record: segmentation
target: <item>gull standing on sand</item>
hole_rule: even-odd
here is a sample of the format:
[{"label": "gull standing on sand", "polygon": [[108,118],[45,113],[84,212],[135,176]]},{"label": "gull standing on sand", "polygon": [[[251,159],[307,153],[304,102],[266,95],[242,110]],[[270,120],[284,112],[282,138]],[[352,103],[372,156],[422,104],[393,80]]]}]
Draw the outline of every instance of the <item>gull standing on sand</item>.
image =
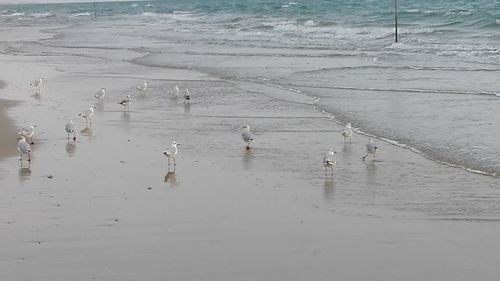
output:
[{"label": "gull standing on sand", "polygon": [[337,153],[333,148],[331,149],[330,149],[328,153],[325,154],[323,160],[323,164],[325,168],[325,174],[327,173],[327,169],[330,168],[331,170],[332,176],[333,174],[333,169],[336,164],[336,160],[335,155]]},{"label": "gull standing on sand", "polygon": [[70,135],[71,134],[73,134],[73,141],[76,141],[75,125],[74,124],[73,119],[69,119],[65,126],[66,133],[67,131],[67,137],[69,141]]},{"label": "gull standing on sand", "polygon": [[172,141],[171,146],[171,148],[165,150],[163,153],[167,158],[168,160],[168,166],[170,166],[170,160],[172,157],[174,164],[175,167],[176,165],[176,156],[178,153],[178,146],[181,145],[176,142],[177,141]]},{"label": "gull standing on sand", "polygon": [[244,125],[240,128],[242,128],[242,132],[241,134],[242,138],[245,143],[245,149],[248,150],[250,149],[250,142],[254,142],[254,140],[252,132],[250,130],[250,126],[248,125]]},{"label": "gull standing on sand", "polygon": [[366,146],[367,154],[361,158],[363,159],[361,160],[365,160],[366,157],[370,154],[374,155],[373,156],[373,159],[375,159],[375,155],[378,148],[375,144],[371,138]]},{"label": "gull standing on sand", "polygon": [[188,89],[186,87],[186,90],[184,96],[184,102],[185,104],[189,104],[191,99],[191,94],[190,94]]},{"label": "gull standing on sand", "polygon": [[43,82],[43,78],[39,78],[35,80],[30,83],[30,86],[33,86],[35,89],[35,94],[40,94],[40,88]]},{"label": "gull standing on sand", "polygon": [[21,129],[20,132],[17,133],[20,134],[27,138],[29,138],[29,142],[33,145],[34,144],[33,139],[33,137],[35,130],[36,125],[30,123],[29,125]]},{"label": "gull standing on sand", "polygon": [[21,154],[21,162],[23,159],[23,155],[28,155],[28,161],[31,162],[31,154],[32,152],[30,144],[27,141],[26,143],[26,139],[24,135],[20,134],[20,135],[17,140],[18,140],[17,148]]},{"label": "gull standing on sand", "polygon": [[146,81],[143,81],[142,83],[136,86],[136,88],[139,92],[141,95],[145,95],[146,93],[147,87],[148,89],[148,83],[150,82]]},{"label": "gull standing on sand", "polygon": [[100,103],[102,103],[106,94],[106,90],[105,88],[101,88],[99,91],[98,90],[94,96],[99,102]]},{"label": "gull standing on sand", "polygon": [[353,132],[352,128],[351,123],[347,123],[344,129],[341,133],[344,138],[344,142],[347,142],[347,138],[349,141],[350,144],[351,142],[351,138],[353,134]]},{"label": "gull standing on sand", "polygon": [[90,123],[90,128],[92,125],[92,116],[94,115],[94,111],[95,105],[90,105],[86,110],[79,114],[80,117],[85,118],[86,122],[86,126],[87,128],[89,121]]},{"label": "gull standing on sand", "polygon": [[129,111],[129,104],[130,104],[132,100],[132,96],[131,95],[127,95],[125,99],[118,103],[121,104],[123,106],[124,106],[125,111]]}]

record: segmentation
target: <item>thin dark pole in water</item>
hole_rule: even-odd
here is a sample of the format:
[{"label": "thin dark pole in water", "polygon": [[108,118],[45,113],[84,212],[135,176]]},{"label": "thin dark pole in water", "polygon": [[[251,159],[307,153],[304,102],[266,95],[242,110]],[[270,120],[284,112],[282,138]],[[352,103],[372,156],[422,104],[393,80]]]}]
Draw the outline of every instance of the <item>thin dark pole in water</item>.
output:
[{"label": "thin dark pole in water", "polygon": [[93,3],[94,14],[94,18],[95,20],[97,16],[96,15],[96,0],[94,0]]},{"label": "thin dark pole in water", "polygon": [[398,14],[397,7],[398,9],[397,0],[394,0],[395,18],[395,41],[397,44],[398,40]]}]

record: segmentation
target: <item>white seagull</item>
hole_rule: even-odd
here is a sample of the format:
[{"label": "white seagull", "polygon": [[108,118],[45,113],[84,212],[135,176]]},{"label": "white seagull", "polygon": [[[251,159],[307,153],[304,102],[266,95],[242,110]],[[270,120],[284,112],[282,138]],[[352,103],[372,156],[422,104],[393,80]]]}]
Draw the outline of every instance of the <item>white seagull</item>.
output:
[{"label": "white seagull", "polygon": [[143,81],[142,83],[136,86],[136,88],[139,92],[141,95],[145,95],[146,93],[147,87],[148,89],[148,83],[150,82],[146,81]]},{"label": "white seagull", "polygon": [[352,128],[351,123],[347,123],[344,129],[341,133],[344,138],[344,142],[347,142],[347,138],[349,141],[350,144],[351,142],[351,138],[353,134],[353,132]]},{"label": "white seagull", "polygon": [[40,88],[43,82],[43,78],[39,78],[35,80],[30,83],[30,86],[33,86],[35,89],[35,94],[40,94]]},{"label": "white seagull", "polygon": [[71,134],[73,134],[73,141],[76,141],[75,125],[74,124],[73,119],[69,119],[65,126],[66,133],[67,131],[67,137],[69,141],[70,135]]},{"label": "white seagull", "polygon": [[22,135],[27,138],[29,138],[31,144],[34,144],[33,139],[33,137],[35,130],[36,125],[30,123],[29,125],[21,129],[19,133],[18,131],[18,134]]},{"label": "white seagull", "polygon": [[375,155],[378,148],[375,144],[371,138],[369,142],[366,146],[367,154],[361,158],[363,159],[361,160],[365,160],[366,157],[370,154],[374,155],[373,156],[373,159],[375,159]]},{"label": "white seagull", "polygon": [[250,149],[250,142],[253,142],[254,140],[253,135],[250,130],[250,126],[248,125],[244,125],[240,128],[242,128],[242,132],[241,134],[242,138],[245,143],[245,149],[248,150]]},{"label": "white seagull", "polygon": [[125,107],[123,108],[127,111],[129,111],[129,104],[130,104],[132,100],[132,96],[131,95],[127,95],[125,99],[124,99],[120,102],[118,103],[123,106]]},{"label": "white seagull", "polygon": [[98,90],[94,96],[99,102],[100,103],[102,103],[106,94],[106,90],[105,88],[101,88],[99,91]]},{"label": "white seagull", "polygon": [[17,148],[21,154],[21,162],[23,159],[23,155],[28,155],[28,161],[31,162],[31,154],[32,152],[30,144],[27,141],[26,143],[26,139],[24,135],[20,134],[20,135],[17,140],[18,140]]},{"label": "white seagull", "polygon": [[335,155],[337,153],[333,148],[331,149],[330,149],[328,153],[325,154],[323,160],[323,164],[325,168],[325,173],[327,173],[327,169],[330,168],[333,175],[333,169],[336,164],[336,160]]},{"label": "white seagull", "polygon": [[176,142],[177,141],[172,141],[171,146],[171,148],[165,150],[163,153],[167,158],[168,160],[168,164],[170,167],[170,160],[172,157],[174,164],[175,167],[176,163],[176,156],[178,153],[178,146],[181,145]]},{"label": "white seagull", "polygon": [[80,117],[85,118],[86,122],[86,127],[87,127],[89,122],[90,122],[90,126],[92,126],[92,116],[94,115],[94,111],[95,105],[90,105],[86,110],[79,114]]},{"label": "white seagull", "polygon": [[191,98],[191,94],[190,94],[188,89],[186,87],[186,90],[184,96],[184,103],[186,104],[190,103]]}]

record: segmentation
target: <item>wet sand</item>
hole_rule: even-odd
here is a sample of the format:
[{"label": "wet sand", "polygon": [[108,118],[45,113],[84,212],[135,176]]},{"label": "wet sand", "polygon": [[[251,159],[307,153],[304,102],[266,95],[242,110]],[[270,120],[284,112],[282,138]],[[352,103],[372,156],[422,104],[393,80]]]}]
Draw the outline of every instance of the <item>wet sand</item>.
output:
[{"label": "wet sand", "polygon": [[[0,131],[2,132],[0,135],[0,161],[7,157],[15,155],[15,152],[10,148],[16,145],[16,131],[13,125],[13,123],[7,115],[6,112],[11,107],[15,106],[15,102],[6,100],[0,98]],[[0,97],[5,88],[7,84],[4,81],[0,80]]]},{"label": "wet sand", "polygon": [[[355,134],[352,145],[343,144],[339,126],[313,107],[312,100],[273,87],[225,80],[192,70],[147,67],[127,62],[142,54],[127,50],[108,50],[108,59],[92,58],[92,51],[73,49],[72,53],[85,52],[90,56],[17,57],[1,56],[10,71],[0,70],[12,88],[6,95],[24,101],[8,113],[17,126],[34,120],[38,125],[31,168],[21,167],[16,156],[0,162],[2,194],[0,198],[0,280],[276,280],[494,280],[498,277],[497,254],[500,249],[496,181],[432,162],[405,149],[380,142],[378,160],[361,162],[367,137]],[[109,89],[104,104],[98,105],[91,129],[84,129],[86,123],[76,114],[95,102],[92,96],[101,86]],[[152,82],[148,96],[135,98],[127,113],[116,103],[145,78]],[[340,152],[334,178],[325,177],[321,162],[323,153],[333,146]],[[161,153],[173,139],[181,143],[175,174]],[[177,84],[190,89],[193,97],[190,105],[169,98],[167,91]],[[257,136],[251,151],[244,151],[238,128],[249,123]],[[46,79],[40,97],[33,97],[25,77],[38,77],[40,72]],[[64,126],[68,118],[74,118],[78,129],[77,142],[67,141]],[[470,189],[479,178],[483,185]]]}]

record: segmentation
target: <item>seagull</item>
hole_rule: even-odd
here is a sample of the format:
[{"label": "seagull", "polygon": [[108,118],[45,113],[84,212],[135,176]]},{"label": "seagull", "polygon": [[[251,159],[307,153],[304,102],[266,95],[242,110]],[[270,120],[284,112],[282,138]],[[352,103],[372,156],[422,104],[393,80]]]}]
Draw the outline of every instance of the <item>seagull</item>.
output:
[{"label": "seagull", "polygon": [[26,143],[26,138],[24,135],[20,134],[20,135],[17,140],[18,140],[17,148],[21,154],[21,162],[23,159],[23,155],[27,154],[28,156],[28,161],[31,162],[31,154],[32,152],[30,144],[27,141]]},{"label": "seagull", "polygon": [[148,83],[150,82],[146,81],[143,81],[142,83],[136,86],[136,88],[139,92],[141,95],[145,95],[146,94],[146,90],[148,87]]},{"label": "seagull", "polygon": [[127,112],[128,110],[129,112],[129,104],[130,104],[132,100],[132,96],[131,95],[127,95],[125,99],[118,103],[121,104]]},{"label": "seagull", "polygon": [[328,153],[325,154],[323,160],[323,164],[325,168],[325,175],[327,172],[327,168],[331,168],[332,174],[333,176],[333,169],[336,164],[336,160],[335,155],[337,153],[333,148],[331,149],[330,149]]},{"label": "seagull", "polygon": [[76,141],[75,126],[73,120],[74,119],[69,119],[65,126],[66,133],[67,132],[68,139],[69,141],[69,136],[72,132],[73,136],[73,141]]},{"label": "seagull", "polygon": [[190,94],[188,89],[186,89],[186,91],[184,95],[184,103],[186,104],[190,103],[191,98],[191,94]]},{"label": "seagull", "polygon": [[172,100],[173,99],[177,99],[179,97],[180,93],[180,91],[178,85],[175,86],[175,91],[170,91],[169,89],[168,93],[170,94]]},{"label": "seagull", "polygon": [[40,86],[41,86],[43,82],[43,78],[39,78],[35,80],[30,83],[30,86],[33,86],[35,89],[35,94],[40,94]]},{"label": "seagull", "polygon": [[79,116],[85,118],[86,122],[86,127],[87,127],[89,120],[90,122],[90,127],[92,124],[92,117],[94,113],[94,111],[95,105],[90,105],[86,110],[79,114]]},{"label": "seagull", "polygon": [[101,88],[99,91],[98,90],[94,96],[99,102],[100,103],[102,103],[106,94],[106,90],[105,88]]},{"label": "seagull", "polygon": [[344,129],[341,133],[344,138],[344,142],[346,142],[348,138],[349,139],[349,143],[351,143],[351,138],[353,134],[353,132],[352,128],[351,123],[347,123]]},{"label": "seagull", "polygon": [[361,160],[365,160],[366,157],[370,154],[374,155],[373,156],[373,159],[375,159],[375,155],[378,148],[374,143],[372,139],[371,138],[369,142],[366,146],[367,154],[361,158],[363,159]]},{"label": "seagull", "polygon": [[242,132],[241,134],[242,138],[245,143],[245,149],[248,150],[250,149],[250,142],[253,142],[254,140],[253,135],[250,130],[250,126],[248,125],[244,125],[240,128],[242,128]]},{"label": "seagull", "polygon": [[170,166],[170,158],[173,158],[174,166],[176,165],[175,158],[176,160],[176,156],[178,153],[178,146],[181,145],[176,142],[176,141],[172,141],[171,146],[171,148],[167,149],[164,152],[163,150],[163,154],[167,157],[168,161],[168,166]]},{"label": "seagull", "polygon": [[30,123],[29,125],[21,129],[21,131],[17,133],[20,134],[26,137],[27,138],[29,138],[30,142],[33,146],[34,143],[33,140],[32,136],[33,137],[36,125]]}]

